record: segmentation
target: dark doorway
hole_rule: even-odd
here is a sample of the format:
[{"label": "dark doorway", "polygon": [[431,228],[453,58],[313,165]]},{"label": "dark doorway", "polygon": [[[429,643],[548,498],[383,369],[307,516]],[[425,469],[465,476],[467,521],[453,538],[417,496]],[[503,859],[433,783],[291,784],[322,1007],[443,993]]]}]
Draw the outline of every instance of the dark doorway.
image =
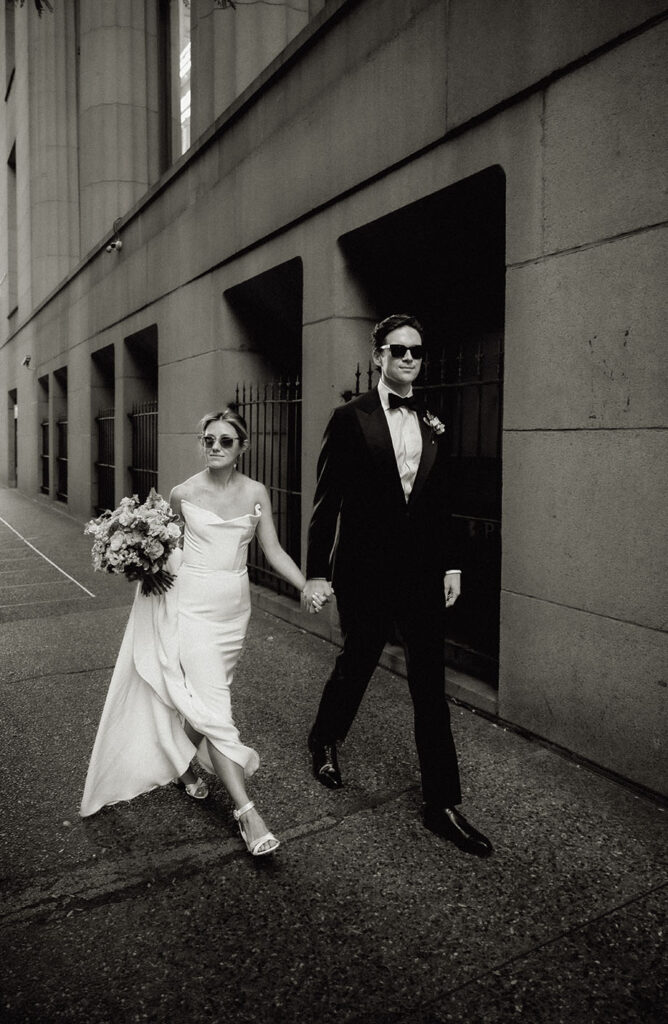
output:
[{"label": "dark doorway", "polygon": [[349,270],[365,294],[373,317],[379,319],[396,312],[411,312],[423,323],[428,352],[420,384],[427,396],[429,409],[446,424],[454,511],[451,527],[458,536],[464,580],[462,598],[448,614],[446,653],[449,665],[494,683],[498,680],[501,537],[501,440],[505,274],[505,177],[500,167],[494,167],[341,237],[341,245]]},{"label": "dark doorway", "polygon": [[113,344],[92,353],[91,384],[91,413],[95,426],[95,435],[93,475],[93,507],[97,513],[114,508],[115,504],[115,354]]},{"label": "dark doorway", "polygon": [[56,500],[66,503],[68,499],[68,371],[66,366],[54,371],[53,378],[53,404],[55,423],[55,459],[56,481]]},{"label": "dark doorway", "polygon": [[264,380],[295,379],[301,375],[302,303],[303,284],[301,259],[293,259],[225,291],[225,297],[235,317],[241,334],[243,350],[261,357],[255,363]]},{"label": "dark doorway", "polygon": [[145,501],[152,487],[158,487],[158,336],[157,325],[153,324],[125,339],[127,357],[126,364],[128,375],[125,384],[126,411],[131,425],[130,438],[129,493],[138,495],[140,501]]},{"label": "dark doorway", "polygon": [[17,390],[13,389],[8,392],[9,435],[8,438],[8,482],[10,487],[16,487],[18,475],[18,409]]},{"label": "dark doorway", "polygon": [[50,491],[50,449],[49,438],[50,432],[49,409],[49,377],[47,373],[38,380],[38,405],[40,428],[39,475],[41,493],[49,495]]}]

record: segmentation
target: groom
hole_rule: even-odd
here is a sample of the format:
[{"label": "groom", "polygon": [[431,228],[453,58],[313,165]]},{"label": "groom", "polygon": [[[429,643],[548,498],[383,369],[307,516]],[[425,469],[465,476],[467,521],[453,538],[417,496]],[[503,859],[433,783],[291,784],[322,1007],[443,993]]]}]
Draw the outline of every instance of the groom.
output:
[{"label": "groom", "polygon": [[[406,655],[408,683],[414,709],[414,729],[424,797],[423,820],[426,827],[469,853],[487,857],[493,850],[489,840],[469,824],[456,806],[461,800],[458,767],[444,685],[444,613],[460,595],[460,576],[451,537],[446,476],[446,445],[441,443],[442,425],[427,413],[411,390],[423,362],[422,326],[412,315],[391,315],[375,326],[372,333],[372,359],[380,371],[378,387],[335,409],[327,426],[319,459],[313,511],[309,530],[304,604],[317,611],[335,590],[344,645],[324,690],[308,742],[315,778],[330,789],[342,787],[336,745],[345,739],[393,624],[398,629]],[[336,542],[331,574],[329,558]]]}]

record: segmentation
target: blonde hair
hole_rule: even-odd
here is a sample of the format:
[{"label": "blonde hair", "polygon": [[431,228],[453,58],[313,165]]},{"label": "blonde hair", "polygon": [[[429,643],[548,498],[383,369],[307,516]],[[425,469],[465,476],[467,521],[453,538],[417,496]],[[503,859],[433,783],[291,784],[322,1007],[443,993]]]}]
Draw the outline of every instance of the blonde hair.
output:
[{"label": "blonde hair", "polygon": [[229,403],[223,411],[211,412],[204,415],[199,422],[197,436],[201,439],[208,425],[212,422],[221,420],[228,423],[233,427],[242,443],[247,442],[249,438],[249,434],[245,419],[241,416],[235,403]]}]

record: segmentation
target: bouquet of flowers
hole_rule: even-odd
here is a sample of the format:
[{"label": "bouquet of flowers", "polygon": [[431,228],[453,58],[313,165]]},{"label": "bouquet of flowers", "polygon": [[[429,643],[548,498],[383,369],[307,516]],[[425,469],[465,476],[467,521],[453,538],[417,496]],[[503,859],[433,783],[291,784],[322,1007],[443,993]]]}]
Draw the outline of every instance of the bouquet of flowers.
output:
[{"label": "bouquet of flowers", "polygon": [[175,577],[164,568],[169,556],[178,544],[181,532],[177,516],[161,495],[152,488],[145,503],[140,504],[137,495],[123,498],[118,508],[112,511],[108,510],[86,524],[84,532],[93,536],[92,559],[95,570],[124,575],[130,580],[141,581],[141,593],[145,596],[164,592],[171,587]]}]

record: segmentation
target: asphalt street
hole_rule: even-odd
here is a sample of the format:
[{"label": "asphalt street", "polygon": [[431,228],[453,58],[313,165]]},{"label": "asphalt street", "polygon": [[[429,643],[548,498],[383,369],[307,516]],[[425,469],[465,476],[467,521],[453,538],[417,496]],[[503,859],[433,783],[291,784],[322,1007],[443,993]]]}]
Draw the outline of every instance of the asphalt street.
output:
[{"label": "asphalt street", "polygon": [[313,1024],[498,1024],[515,1020],[532,1024],[658,1024],[666,1021],[666,807],[456,703],[452,707],[467,817],[491,838],[496,852],[488,861],[470,857],[423,829],[407,684],[400,676],[379,668],[340,758],[346,788],[332,794],[312,779],[304,740],[336,649],[331,644],[256,607],[232,694],[241,737],[260,752],[262,765],[249,787],[268,824],[283,842],[274,858],[251,859],[241,842],[226,794],[216,782],[202,804],[170,785],[82,820],[78,813],[88,759],[132,598],[131,584],[91,571],[90,540],[64,507],[0,488],[0,702],[3,740],[0,834],[2,873],[0,1016],[2,1022],[104,1024],[146,1021]]}]

